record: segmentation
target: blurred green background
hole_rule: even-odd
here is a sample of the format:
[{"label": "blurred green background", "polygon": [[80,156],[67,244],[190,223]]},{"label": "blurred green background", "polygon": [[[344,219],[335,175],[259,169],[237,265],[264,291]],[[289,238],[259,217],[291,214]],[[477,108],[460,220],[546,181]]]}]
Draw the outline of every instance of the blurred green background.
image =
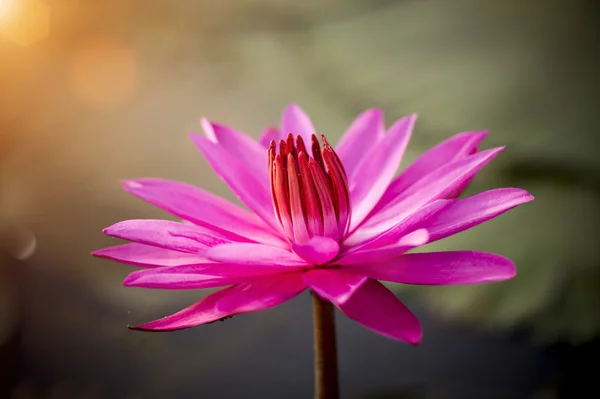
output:
[{"label": "blurred green background", "polygon": [[592,383],[573,369],[583,356],[596,357],[600,332],[600,260],[596,237],[599,212],[598,103],[597,10],[593,2],[558,0],[503,1],[451,0],[244,0],[129,0],[0,0],[0,369],[0,397],[21,398],[310,397],[312,388],[310,310],[307,295],[273,310],[174,334],[146,334],[127,331],[126,325],[158,318],[196,300],[202,292],[164,292],[120,287],[129,267],[92,258],[89,251],[113,244],[100,230],[121,219],[168,216],[121,191],[118,179],[157,176],[194,183],[233,200],[226,186],[212,173],[186,135],[197,130],[201,115],[258,136],[264,127],[278,123],[282,108],[292,101],[300,104],[311,116],[317,128],[335,142],[360,110],[383,107],[388,124],[413,111],[420,115],[404,166],[427,148],[459,131],[490,129],[484,146],[508,145],[502,155],[483,170],[466,194],[502,186],[525,187],[537,200],[463,234],[429,246],[427,250],[467,248],[500,253],[516,261],[519,277],[507,283],[466,287],[393,287],[425,323],[425,341],[418,350],[386,340],[340,318],[341,377],[344,397],[513,398],[576,396],[570,388]]}]

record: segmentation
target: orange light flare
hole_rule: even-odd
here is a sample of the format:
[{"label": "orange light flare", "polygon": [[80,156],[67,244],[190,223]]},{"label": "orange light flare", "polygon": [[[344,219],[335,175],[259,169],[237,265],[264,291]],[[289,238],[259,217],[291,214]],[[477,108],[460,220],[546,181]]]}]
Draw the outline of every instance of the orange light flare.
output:
[{"label": "orange light flare", "polygon": [[69,61],[68,80],[70,90],[78,100],[95,109],[103,109],[112,108],[130,100],[138,87],[139,75],[139,63],[135,52],[132,48],[116,37],[106,36],[99,36],[86,39],[81,44],[72,54]]},{"label": "orange light flare", "polygon": [[40,0],[0,0],[0,38],[10,41],[21,46],[29,46],[47,37],[49,33],[50,17],[49,6]]}]

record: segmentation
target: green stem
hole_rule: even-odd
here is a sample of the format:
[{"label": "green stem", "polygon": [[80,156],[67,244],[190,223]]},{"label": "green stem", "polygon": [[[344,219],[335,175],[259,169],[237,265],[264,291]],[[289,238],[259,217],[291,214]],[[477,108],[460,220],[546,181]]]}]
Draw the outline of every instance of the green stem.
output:
[{"label": "green stem", "polygon": [[313,305],[314,341],[315,381],[315,399],[339,399],[338,375],[335,321],[335,313],[333,305],[329,302],[322,299],[317,295],[313,293],[312,297]]}]

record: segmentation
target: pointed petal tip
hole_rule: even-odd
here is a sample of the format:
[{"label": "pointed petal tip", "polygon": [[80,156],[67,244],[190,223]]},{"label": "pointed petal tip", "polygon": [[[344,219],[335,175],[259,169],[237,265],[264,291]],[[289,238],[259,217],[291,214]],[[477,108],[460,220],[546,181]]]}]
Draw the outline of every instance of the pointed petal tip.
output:
[{"label": "pointed petal tip", "polygon": [[393,339],[402,341],[414,347],[417,347],[421,345],[423,337],[423,329],[421,324],[417,319],[416,325],[413,325],[410,330],[407,329],[403,334],[399,334],[394,336],[387,336]]},{"label": "pointed petal tip", "polygon": [[154,321],[142,324],[136,325],[127,325],[127,329],[134,331],[139,331],[157,333],[175,331],[182,330],[190,328],[195,326],[186,326],[180,327],[164,326],[160,327],[152,326],[163,319],[159,319]]},{"label": "pointed petal tip", "polygon": [[125,278],[122,283],[123,286],[127,287],[131,287],[135,286],[135,281],[138,279],[134,276],[131,275],[134,273],[132,273],[125,277]]},{"label": "pointed petal tip", "polygon": [[129,192],[133,190],[142,188],[145,186],[144,185],[141,181],[137,179],[134,179],[128,180],[123,179],[119,181],[122,187],[125,191]]},{"label": "pointed petal tip", "polygon": [[[503,281],[510,280],[516,277],[517,273],[516,266],[515,262],[506,257],[495,254],[491,254],[497,257],[497,259],[501,260],[504,262],[502,270],[498,270],[496,274],[490,275],[490,276],[487,282],[493,283],[494,282],[499,282]],[[483,281],[484,284],[487,281]]]},{"label": "pointed petal tip", "polygon": [[206,118],[202,117],[199,122],[202,129],[204,133],[205,138],[214,143],[217,143],[218,141],[217,137],[214,130],[214,126],[215,124]]},{"label": "pointed petal tip", "polygon": [[466,131],[459,133],[452,137],[452,138],[457,137],[463,137],[468,136],[475,137],[481,140],[489,135],[489,130],[485,129],[484,130],[480,130]]},{"label": "pointed petal tip", "polygon": [[467,138],[476,151],[479,146],[489,134],[489,130],[476,130],[474,131],[468,131],[460,133],[452,137],[454,139],[462,137],[463,138]]},{"label": "pointed petal tip", "polygon": [[[510,188],[505,188],[503,189],[497,189],[498,191],[501,190],[514,190],[515,194],[515,198],[517,198],[518,198],[518,205],[533,201],[535,198],[533,195],[526,190],[518,188],[508,189]],[[517,193],[518,193],[518,197],[517,197]]]},{"label": "pointed petal tip", "polygon": [[534,200],[535,198],[532,194],[524,190],[525,194],[523,200],[524,204],[526,202],[530,202]]},{"label": "pointed petal tip", "polygon": [[474,133],[480,140],[480,141],[487,137],[488,136],[490,131],[486,129],[487,130],[482,130],[474,131]]},{"label": "pointed petal tip", "polygon": [[496,156],[506,148],[506,146],[498,146],[500,147],[495,147],[478,152],[471,155],[467,158],[473,159],[469,157],[480,157],[484,159],[489,160],[488,161]]},{"label": "pointed petal tip", "polygon": [[175,331],[174,329],[158,329],[146,327],[145,326],[144,324],[140,325],[127,325],[127,329],[134,331],[151,332],[156,333],[160,332]]},{"label": "pointed petal tip", "polygon": [[110,259],[110,257],[106,255],[106,251],[112,249],[110,248],[104,248],[102,249],[98,249],[90,252],[89,254],[95,257],[100,258],[106,259]]},{"label": "pointed petal tip", "polygon": [[369,108],[362,112],[360,115],[370,115],[373,117],[379,118],[383,119],[384,115],[384,110],[380,108]]},{"label": "pointed petal tip", "polygon": [[103,230],[102,228],[102,233],[108,236],[113,237],[114,237],[114,234],[119,230],[123,223],[123,221],[115,223],[113,225],[106,227]]},{"label": "pointed petal tip", "polygon": [[178,287],[166,286],[166,284],[148,284],[148,280],[144,274],[140,274],[139,271],[134,271],[124,278],[122,282],[122,286],[127,287],[141,288],[164,289],[178,289]]},{"label": "pointed petal tip", "polygon": [[302,107],[297,103],[289,103],[284,109],[282,113],[283,116],[289,115],[295,115],[303,117],[308,117],[308,115]]},{"label": "pointed petal tip", "polygon": [[403,117],[398,120],[388,129],[388,134],[390,130],[391,130],[396,126],[404,126],[404,130],[405,129],[409,130],[409,134],[411,132],[414,127],[418,118],[418,114],[416,113],[412,113]]},{"label": "pointed petal tip", "polygon": [[300,110],[301,112],[302,108],[296,103],[290,103],[284,107],[284,112],[289,111],[296,111]]},{"label": "pointed petal tip", "polygon": [[412,337],[410,337],[405,341],[409,344],[415,347],[421,346],[423,335],[422,329],[419,334]]},{"label": "pointed petal tip", "polygon": [[414,127],[415,124],[418,118],[418,114],[416,113],[412,113],[403,118],[401,119],[407,119],[409,124],[411,128]]},{"label": "pointed petal tip", "polygon": [[[303,117],[307,116],[306,112],[296,103],[289,103],[284,109],[282,113],[282,117],[285,118],[298,115]],[[283,132],[281,133],[287,134],[287,132]]]},{"label": "pointed petal tip", "polygon": [[501,146],[488,149],[478,152],[477,152],[469,157],[476,157],[480,156],[484,159],[484,163],[482,167],[486,165],[506,148],[505,144],[504,146]]}]

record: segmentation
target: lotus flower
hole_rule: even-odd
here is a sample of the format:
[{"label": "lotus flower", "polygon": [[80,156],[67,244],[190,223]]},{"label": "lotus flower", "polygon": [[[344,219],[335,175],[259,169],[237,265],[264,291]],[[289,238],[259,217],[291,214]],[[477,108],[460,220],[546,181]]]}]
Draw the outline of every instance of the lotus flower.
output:
[{"label": "lotus flower", "polygon": [[308,116],[295,104],[284,109],[280,129],[268,128],[258,142],[240,131],[202,119],[204,136],[192,134],[192,139],[213,169],[227,184],[249,211],[201,189],[183,183],[153,178],[125,181],[124,190],[184,220],[125,220],[105,229],[104,234],[133,242],[97,251],[93,255],[144,268],[130,274],[124,281],[125,286],[168,289],[194,289],[224,287],[173,315],[132,328],[144,330],[176,330],[212,322],[232,316],[271,308],[295,297],[308,288],[321,298],[330,302],[349,318],[384,336],[414,344],[420,343],[423,334],[418,319],[378,280],[406,284],[437,285],[488,283],[513,278],[516,272],[514,263],[501,255],[472,251],[461,251],[406,254],[409,250],[460,232],[493,218],[514,207],[534,199],[526,191],[514,188],[495,189],[461,199],[455,198],[479,170],[497,155],[504,147],[477,151],[487,132],[467,132],[458,134],[427,151],[395,178],[417,115],[402,118],[386,130],[381,109],[366,110],[354,121],[334,149],[322,135],[320,142]]}]

